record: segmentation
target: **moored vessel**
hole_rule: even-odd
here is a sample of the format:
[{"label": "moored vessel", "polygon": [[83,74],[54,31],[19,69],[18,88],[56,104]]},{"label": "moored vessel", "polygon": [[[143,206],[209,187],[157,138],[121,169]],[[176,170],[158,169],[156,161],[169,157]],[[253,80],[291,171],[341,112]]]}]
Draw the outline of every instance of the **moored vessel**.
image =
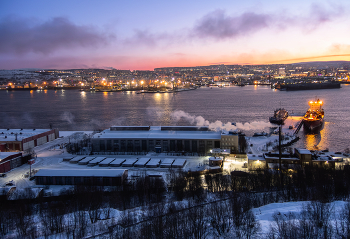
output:
[{"label": "moored vessel", "polygon": [[288,84],[282,83],[278,83],[270,86],[273,88],[283,91],[285,90],[288,91],[307,90],[330,89],[342,88],[341,87],[340,82],[330,81],[332,82],[325,82],[313,83],[309,82],[299,83],[292,83]]},{"label": "moored vessel", "polygon": [[303,118],[303,120],[304,130],[311,131],[317,130],[320,129],[323,124],[324,115],[324,111],[322,107],[323,106],[323,102],[321,100],[317,99],[316,101],[310,101],[309,104],[310,107],[305,114]]},{"label": "moored vessel", "polygon": [[269,119],[270,123],[279,124],[283,124],[285,120],[286,118],[287,120],[288,115],[288,111],[283,108],[279,108],[274,111],[274,116],[270,117]]}]

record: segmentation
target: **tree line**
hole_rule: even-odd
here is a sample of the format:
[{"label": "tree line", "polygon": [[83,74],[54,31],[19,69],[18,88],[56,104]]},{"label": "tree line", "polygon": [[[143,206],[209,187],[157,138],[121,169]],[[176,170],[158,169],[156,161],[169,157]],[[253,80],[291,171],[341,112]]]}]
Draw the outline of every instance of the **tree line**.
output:
[{"label": "tree line", "polygon": [[[71,190],[62,191],[59,196],[34,198],[27,189],[12,200],[1,199],[0,208],[0,236],[13,235],[23,238],[47,237],[54,234],[64,234],[68,238],[80,238],[100,234],[109,238],[222,238],[226,237],[241,238],[262,237],[259,233],[260,226],[251,209],[277,202],[302,201],[313,201],[305,206],[300,214],[276,215],[266,238],[348,238],[349,234],[350,205],[346,204],[340,213],[335,213],[329,203],[335,200],[348,200],[350,192],[350,169],[347,165],[340,169],[336,169],[310,166],[287,171],[265,170],[249,173],[236,172],[200,175],[187,173],[180,170],[169,170],[166,178],[150,177],[142,173],[124,182],[122,186],[112,187],[76,186]],[[121,215],[115,215],[116,208]]]}]

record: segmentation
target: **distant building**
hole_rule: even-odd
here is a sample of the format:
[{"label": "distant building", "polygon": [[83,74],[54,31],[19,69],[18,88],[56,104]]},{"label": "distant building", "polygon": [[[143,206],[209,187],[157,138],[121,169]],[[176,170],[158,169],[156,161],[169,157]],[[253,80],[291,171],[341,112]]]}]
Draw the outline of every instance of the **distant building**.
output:
[{"label": "distant building", "polygon": [[286,75],[285,68],[279,68],[278,71],[279,76],[285,76]]},{"label": "distant building", "polygon": [[209,160],[209,166],[212,167],[219,166],[221,167],[223,162],[223,158],[221,157],[210,157]]},{"label": "distant building", "polygon": [[0,129],[0,152],[26,151],[27,150],[43,144],[50,141],[54,140],[59,137],[59,131],[56,129],[49,130],[51,129]]},{"label": "distant building", "polygon": [[212,131],[207,127],[185,126],[113,126],[95,135],[94,135],[92,139],[93,152],[145,152],[154,151],[158,153],[168,152],[181,153],[196,153],[204,155],[208,153],[215,148],[223,148],[228,149],[232,152],[236,152],[239,146],[238,139],[238,134],[231,132]]}]

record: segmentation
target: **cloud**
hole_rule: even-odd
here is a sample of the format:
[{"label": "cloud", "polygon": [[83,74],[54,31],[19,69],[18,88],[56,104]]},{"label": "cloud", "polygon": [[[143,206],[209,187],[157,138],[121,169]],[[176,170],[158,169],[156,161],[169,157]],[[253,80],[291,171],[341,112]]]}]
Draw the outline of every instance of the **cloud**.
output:
[{"label": "cloud", "polygon": [[84,47],[94,48],[108,43],[108,40],[115,38],[114,35],[108,35],[98,32],[98,30],[91,26],[84,26],[76,25],[65,18],[61,17],[53,18],[45,22],[39,22],[28,19],[9,17],[7,18],[3,18],[0,22],[0,53],[10,53],[23,54],[32,52],[36,53],[49,54],[59,49],[70,49],[78,47],[86,48]]},{"label": "cloud", "polygon": [[248,33],[263,29],[269,26],[271,16],[264,14],[260,14],[251,12],[247,12],[242,14],[238,16],[229,16],[222,10],[216,10],[206,15],[199,20],[197,24],[193,29],[195,35],[199,37],[207,37],[221,39],[229,38],[233,38],[244,35]]},{"label": "cloud", "polygon": [[143,45],[150,46],[152,47],[156,45],[158,41],[164,38],[165,37],[159,36],[161,35],[154,34],[146,30],[142,30],[136,29],[134,34],[132,37],[128,38],[124,41],[125,44],[136,45],[142,44]]},{"label": "cloud", "polygon": [[200,38],[210,38],[218,40],[231,39],[242,37],[255,32],[270,28],[274,28],[280,30],[285,30],[290,27],[296,27],[305,32],[312,31],[337,18],[344,16],[345,12],[343,7],[338,5],[326,6],[318,4],[312,4],[305,12],[301,12],[299,15],[283,10],[272,13],[244,12],[239,15],[229,15],[223,10],[216,10],[207,14],[197,21],[197,23],[191,30],[193,36]]}]

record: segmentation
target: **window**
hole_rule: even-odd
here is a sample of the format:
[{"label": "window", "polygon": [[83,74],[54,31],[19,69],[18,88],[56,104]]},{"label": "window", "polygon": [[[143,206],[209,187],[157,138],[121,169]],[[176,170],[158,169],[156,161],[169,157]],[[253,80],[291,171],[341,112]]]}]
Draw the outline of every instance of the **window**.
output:
[{"label": "window", "polygon": [[203,140],[199,140],[199,153],[204,153],[205,151],[205,141]]},{"label": "window", "polygon": [[121,144],[120,142],[121,146],[121,150],[120,148],[121,152],[126,152],[126,140],[121,140]]},{"label": "window", "polygon": [[154,151],[154,140],[149,140],[148,144],[149,142],[149,151]]},{"label": "window", "polygon": [[128,152],[132,152],[133,150],[133,141],[132,140],[128,140],[127,143],[127,150]]},{"label": "window", "polygon": [[140,144],[140,140],[135,140],[134,142],[135,150],[136,152],[140,152],[141,150]]},{"label": "window", "polygon": [[184,148],[186,149],[183,149],[187,152],[190,152],[190,141],[189,140],[185,140],[184,143]]},{"label": "window", "polygon": [[198,151],[197,148],[197,140],[192,140],[192,152],[197,152]]},{"label": "window", "polygon": [[183,149],[182,144],[182,140],[177,140],[177,151],[182,151]]},{"label": "window", "polygon": [[175,140],[170,140],[170,151],[172,152],[176,150],[175,147]]},{"label": "window", "polygon": [[107,150],[110,150],[108,151],[112,150],[112,140],[107,140],[107,145],[106,146]]},{"label": "window", "polygon": [[167,151],[166,152],[169,150],[168,147],[168,141],[167,140],[163,140],[163,151]]},{"label": "window", "polygon": [[147,151],[147,141],[146,140],[142,140],[142,151]]},{"label": "window", "polygon": [[100,151],[105,151],[105,141],[104,140],[100,140]]}]

